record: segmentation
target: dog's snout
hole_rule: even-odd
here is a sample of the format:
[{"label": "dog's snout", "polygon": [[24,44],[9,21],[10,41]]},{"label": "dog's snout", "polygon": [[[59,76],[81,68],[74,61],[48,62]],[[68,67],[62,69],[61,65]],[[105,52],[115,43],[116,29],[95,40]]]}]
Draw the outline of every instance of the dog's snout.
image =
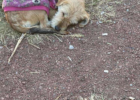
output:
[{"label": "dog's snout", "polygon": [[60,31],[60,28],[57,26],[55,26],[55,30],[58,31]]}]

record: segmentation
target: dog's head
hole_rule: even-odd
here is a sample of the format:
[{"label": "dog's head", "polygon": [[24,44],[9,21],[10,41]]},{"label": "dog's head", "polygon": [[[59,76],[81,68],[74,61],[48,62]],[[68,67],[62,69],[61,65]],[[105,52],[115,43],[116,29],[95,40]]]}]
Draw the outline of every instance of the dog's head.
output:
[{"label": "dog's head", "polygon": [[86,25],[89,21],[89,15],[85,10],[85,1],[83,0],[58,0],[58,1],[56,5],[58,8],[58,10],[54,17],[53,17],[51,25],[54,29],[58,31],[63,30],[61,31],[66,30],[67,27],[72,24],[78,24],[79,21],[81,21],[80,26],[82,27]]}]

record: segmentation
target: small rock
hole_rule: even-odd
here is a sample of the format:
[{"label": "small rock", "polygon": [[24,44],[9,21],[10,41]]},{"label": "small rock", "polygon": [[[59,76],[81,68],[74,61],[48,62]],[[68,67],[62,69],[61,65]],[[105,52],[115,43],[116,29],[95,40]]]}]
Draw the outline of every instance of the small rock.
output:
[{"label": "small rock", "polygon": [[111,43],[107,43],[109,45],[113,45]]},{"label": "small rock", "polygon": [[0,46],[0,49],[4,48],[2,47],[4,46]]},{"label": "small rock", "polygon": [[106,12],[102,11],[101,14],[102,15]]},{"label": "small rock", "polygon": [[130,100],[135,100],[135,98],[133,97],[129,97]]},{"label": "small rock", "polygon": [[39,89],[42,89],[44,87],[40,86],[39,85]]},{"label": "small rock", "polygon": [[105,73],[109,73],[109,71],[108,70],[104,70]]},{"label": "small rock", "polygon": [[130,86],[133,86],[131,83]]},{"label": "small rock", "polygon": [[69,49],[71,50],[75,48],[74,47],[73,45],[69,45]]},{"label": "small rock", "polygon": [[109,55],[112,53],[110,52],[106,53]]},{"label": "small rock", "polygon": [[109,34],[107,33],[102,33],[102,36],[107,36]]},{"label": "small rock", "polygon": [[129,12],[129,9],[125,10],[128,12]]},{"label": "small rock", "polygon": [[100,21],[99,21],[100,24],[104,22]]},{"label": "small rock", "polygon": [[18,72],[15,73],[18,74]]}]

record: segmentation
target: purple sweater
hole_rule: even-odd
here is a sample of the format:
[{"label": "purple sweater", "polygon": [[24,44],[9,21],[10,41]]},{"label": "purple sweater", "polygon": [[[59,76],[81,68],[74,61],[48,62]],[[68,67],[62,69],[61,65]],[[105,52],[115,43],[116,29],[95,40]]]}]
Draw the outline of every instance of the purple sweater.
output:
[{"label": "purple sweater", "polygon": [[2,7],[4,10],[4,12],[11,11],[23,11],[27,10],[25,11],[30,10],[44,10],[48,13],[46,14],[49,14],[49,11],[50,7],[54,9],[55,9],[55,4],[56,4],[55,0],[3,0]]}]

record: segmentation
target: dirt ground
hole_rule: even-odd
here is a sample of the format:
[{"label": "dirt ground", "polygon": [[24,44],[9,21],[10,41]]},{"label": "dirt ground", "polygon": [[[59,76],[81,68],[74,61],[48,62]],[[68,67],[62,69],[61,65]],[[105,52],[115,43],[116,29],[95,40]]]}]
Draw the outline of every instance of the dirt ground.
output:
[{"label": "dirt ground", "polygon": [[[43,44],[37,45],[41,48],[40,50],[32,46],[24,39],[13,58],[10,64],[7,63],[8,58],[12,52],[16,42],[10,41],[7,45],[9,51],[6,47],[0,46],[0,100],[84,100],[83,98],[87,98],[86,100],[129,100],[129,97],[133,97],[137,100],[140,100],[140,0],[124,0],[120,5],[114,5],[116,12],[116,17],[112,19],[114,23],[98,23],[96,17],[92,17],[90,22],[85,28],[80,28],[76,26],[68,30],[75,33],[80,33],[84,35],[84,38],[59,37],[62,41],[53,36],[49,36],[52,41],[47,40],[47,38]],[[95,99],[88,99],[92,96]],[[89,9],[94,10],[92,7]]]}]

